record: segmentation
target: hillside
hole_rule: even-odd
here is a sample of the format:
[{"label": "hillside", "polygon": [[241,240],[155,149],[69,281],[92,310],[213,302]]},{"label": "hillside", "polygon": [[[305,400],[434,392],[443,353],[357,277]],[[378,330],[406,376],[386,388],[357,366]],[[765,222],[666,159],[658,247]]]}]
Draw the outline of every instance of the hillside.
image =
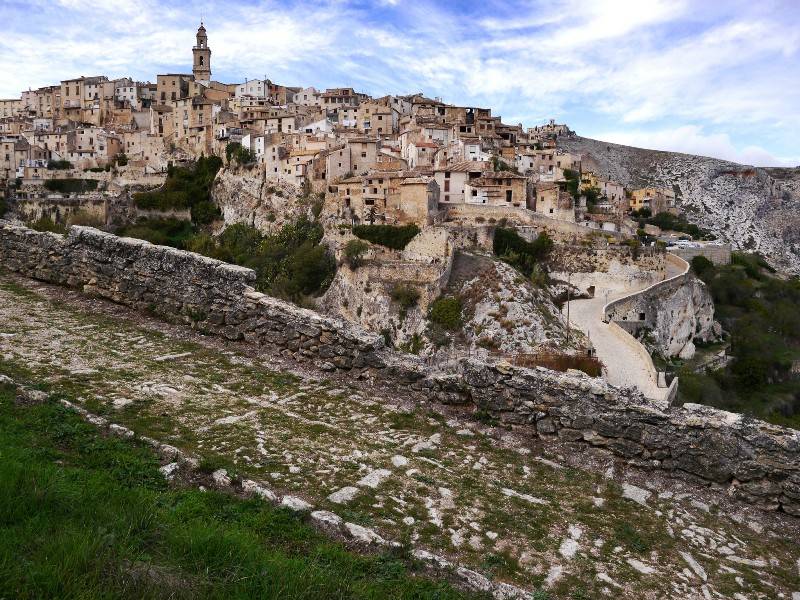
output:
[{"label": "hillside", "polygon": [[559,148],[584,154],[583,168],[595,168],[599,174],[632,189],[651,185],[675,188],[677,203],[691,221],[714,232],[721,238],[732,243],[735,249],[761,252],[776,269],[794,274],[800,273],[800,169],[763,169],[707,157],[637,148],[576,136],[559,138]]}]

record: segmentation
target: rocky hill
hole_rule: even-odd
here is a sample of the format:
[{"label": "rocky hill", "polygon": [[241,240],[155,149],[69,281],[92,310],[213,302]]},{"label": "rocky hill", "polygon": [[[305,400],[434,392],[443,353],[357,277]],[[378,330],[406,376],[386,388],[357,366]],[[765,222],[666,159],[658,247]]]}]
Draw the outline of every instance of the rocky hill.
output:
[{"label": "rocky hill", "polygon": [[707,157],[637,148],[576,136],[558,139],[558,147],[584,155],[584,167],[595,168],[600,174],[631,188],[653,185],[674,188],[678,205],[689,220],[712,231],[738,249],[761,252],[777,269],[794,274],[800,273],[800,169],[764,169]]}]

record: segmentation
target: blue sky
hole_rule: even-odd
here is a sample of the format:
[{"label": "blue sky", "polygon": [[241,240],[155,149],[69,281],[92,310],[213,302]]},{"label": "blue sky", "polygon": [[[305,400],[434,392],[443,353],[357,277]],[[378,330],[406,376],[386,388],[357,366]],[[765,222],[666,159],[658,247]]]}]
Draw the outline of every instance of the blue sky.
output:
[{"label": "blue sky", "polygon": [[168,2],[157,0],[0,0],[0,97],[17,97],[20,91],[80,75],[130,76],[154,82],[157,72],[190,72],[194,36],[201,14],[208,29],[214,79],[229,82],[265,76],[286,85],[349,86],[371,94],[424,92],[452,103],[489,106],[508,123],[539,124],[552,116],[586,136],[647,147],[705,154],[758,165],[800,165],[800,0],[578,0],[447,2],[400,0],[307,2],[246,0],[231,2]]}]

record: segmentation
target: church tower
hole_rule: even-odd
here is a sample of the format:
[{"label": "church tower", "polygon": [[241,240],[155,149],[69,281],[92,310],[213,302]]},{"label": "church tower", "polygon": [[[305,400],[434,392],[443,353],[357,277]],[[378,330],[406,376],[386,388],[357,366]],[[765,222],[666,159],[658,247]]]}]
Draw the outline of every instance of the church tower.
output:
[{"label": "church tower", "polygon": [[193,73],[195,81],[211,81],[211,52],[208,43],[206,31],[201,20],[201,24],[196,35],[197,44],[193,47]]}]

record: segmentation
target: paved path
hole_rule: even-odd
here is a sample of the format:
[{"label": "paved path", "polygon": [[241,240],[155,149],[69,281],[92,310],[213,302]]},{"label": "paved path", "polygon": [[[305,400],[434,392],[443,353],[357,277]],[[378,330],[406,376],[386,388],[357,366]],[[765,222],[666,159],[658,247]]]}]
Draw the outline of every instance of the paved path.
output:
[{"label": "paved path", "polygon": [[[604,375],[608,382],[619,387],[637,387],[648,399],[663,400],[666,396],[667,389],[657,387],[656,374],[651,365],[646,363],[630,344],[620,337],[619,333],[612,330],[610,325],[603,322],[603,308],[607,303],[643,289],[656,282],[645,280],[634,282],[606,279],[596,282],[595,298],[589,299],[582,299],[569,302],[570,323],[588,335],[596,350],[597,355],[604,365]],[[664,279],[680,274],[678,269],[668,263],[668,269]]]}]

